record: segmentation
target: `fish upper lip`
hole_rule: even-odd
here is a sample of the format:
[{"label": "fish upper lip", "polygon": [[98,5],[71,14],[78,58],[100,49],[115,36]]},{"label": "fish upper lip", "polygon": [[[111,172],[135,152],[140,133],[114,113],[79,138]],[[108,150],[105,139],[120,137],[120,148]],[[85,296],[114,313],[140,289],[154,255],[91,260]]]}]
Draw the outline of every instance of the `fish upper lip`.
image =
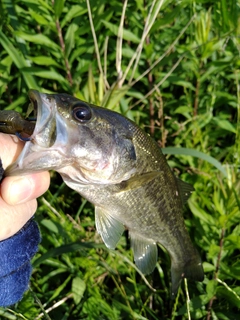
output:
[{"label": "fish upper lip", "polygon": [[34,110],[34,116],[37,116],[38,105],[39,99],[41,99],[38,92],[35,90],[29,90],[28,95]]},{"label": "fish upper lip", "polygon": [[[40,146],[45,147],[49,147],[56,141],[51,139],[51,145],[50,142],[51,126],[56,126],[56,122],[55,117],[56,114],[55,99],[49,99],[48,95],[39,92],[35,90],[30,90],[29,93],[29,98],[33,106],[34,110],[34,112],[37,116],[35,128],[31,137],[32,142],[37,144]],[[48,126],[49,128],[49,137],[44,136],[41,134]]]},{"label": "fish upper lip", "polygon": [[[33,105],[34,109],[34,113],[36,113],[37,117],[36,124],[35,128],[40,126],[40,131],[44,125],[49,119],[49,118],[51,115],[51,111],[49,107],[49,103],[46,98],[43,100],[41,95],[38,91],[34,90],[30,90],[29,92],[29,96],[30,100]],[[48,108],[43,108],[43,104]],[[44,115],[48,115],[47,116],[45,119]],[[34,131],[35,135],[36,133],[34,129]]]}]

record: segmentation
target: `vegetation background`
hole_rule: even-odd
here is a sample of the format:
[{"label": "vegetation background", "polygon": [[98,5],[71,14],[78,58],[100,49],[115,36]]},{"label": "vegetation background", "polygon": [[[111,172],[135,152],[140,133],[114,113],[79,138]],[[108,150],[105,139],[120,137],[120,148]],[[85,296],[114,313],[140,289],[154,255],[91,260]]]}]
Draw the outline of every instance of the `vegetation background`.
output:
[{"label": "vegetation background", "polygon": [[40,200],[36,218],[41,228],[42,240],[38,254],[33,259],[34,270],[31,280],[31,290],[25,294],[23,300],[11,309],[0,308],[0,318],[5,319],[142,319],[239,319],[240,309],[240,203],[239,199],[240,119],[239,67],[240,63],[240,3],[236,0],[189,1],[153,0],[118,1],[96,0],[1,0],[0,6],[0,109],[13,109],[26,114],[28,102],[27,91],[32,88],[45,92],[66,92],[86,101],[115,110],[134,120],[162,146],[170,164],[176,175],[193,184],[196,190],[188,202],[185,211],[185,221],[191,237],[202,257],[205,274],[203,283],[184,282],[175,301],[170,301],[170,258],[164,250],[159,249],[159,263],[153,274],[144,278],[134,265],[127,235],[123,236],[116,251],[108,251],[95,231],[93,207],[78,195],[66,187],[59,176],[53,172],[51,188]]}]

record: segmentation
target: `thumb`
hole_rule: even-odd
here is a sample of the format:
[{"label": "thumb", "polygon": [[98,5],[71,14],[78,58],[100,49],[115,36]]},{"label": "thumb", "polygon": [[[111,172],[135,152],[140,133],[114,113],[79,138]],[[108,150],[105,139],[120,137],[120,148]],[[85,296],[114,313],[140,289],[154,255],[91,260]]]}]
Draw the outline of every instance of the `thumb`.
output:
[{"label": "thumb", "polygon": [[1,187],[1,193],[2,197],[7,204],[13,205],[25,203],[36,198],[40,196],[48,189],[50,182],[50,176],[48,172],[42,172],[40,173],[36,173],[29,175],[24,176],[20,176],[6,177],[3,181]]}]

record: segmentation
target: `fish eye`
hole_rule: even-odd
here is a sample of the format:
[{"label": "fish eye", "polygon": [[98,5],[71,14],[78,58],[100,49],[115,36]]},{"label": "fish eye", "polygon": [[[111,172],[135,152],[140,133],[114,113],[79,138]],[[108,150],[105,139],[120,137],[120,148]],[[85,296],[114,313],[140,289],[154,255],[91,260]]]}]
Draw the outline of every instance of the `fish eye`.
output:
[{"label": "fish eye", "polygon": [[72,113],[75,119],[82,123],[84,123],[88,121],[92,118],[92,113],[90,107],[86,104],[79,102],[81,103],[77,103],[72,110]]}]

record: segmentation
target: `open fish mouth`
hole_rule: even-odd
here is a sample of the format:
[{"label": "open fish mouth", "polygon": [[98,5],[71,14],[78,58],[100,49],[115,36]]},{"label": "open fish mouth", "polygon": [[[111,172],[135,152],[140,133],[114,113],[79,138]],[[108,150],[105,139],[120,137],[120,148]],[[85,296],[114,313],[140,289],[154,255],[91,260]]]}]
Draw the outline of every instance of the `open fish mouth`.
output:
[{"label": "open fish mouth", "polygon": [[56,139],[56,115],[57,109],[55,99],[51,99],[50,97],[45,94],[42,94],[35,90],[29,90],[30,105],[32,106],[37,117],[35,128],[33,133],[30,138],[33,143],[37,144],[42,147],[47,148],[51,147],[55,143]]},{"label": "open fish mouth", "polygon": [[41,93],[35,90],[29,90],[30,108],[34,108],[34,114],[37,114],[36,124],[33,132],[23,149],[17,160],[5,170],[5,176],[19,175],[23,175],[28,173],[53,169],[57,166],[61,166],[62,151],[64,153],[64,146],[67,144],[68,134],[63,120],[58,113],[57,103],[54,95]]}]

